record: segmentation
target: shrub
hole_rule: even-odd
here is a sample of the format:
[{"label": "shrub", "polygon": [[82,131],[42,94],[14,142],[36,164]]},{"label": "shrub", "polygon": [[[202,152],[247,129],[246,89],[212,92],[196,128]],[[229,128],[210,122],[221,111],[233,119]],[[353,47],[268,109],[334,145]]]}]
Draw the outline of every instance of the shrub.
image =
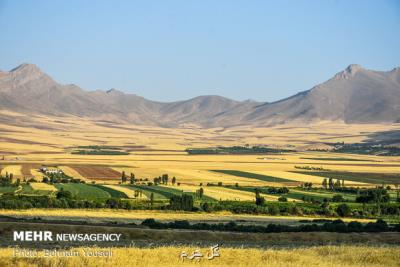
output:
[{"label": "shrub", "polygon": [[338,194],[339,195],[334,195],[332,198],[332,202],[344,202],[345,200],[342,195]]},{"label": "shrub", "polygon": [[344,217],[349,216],[351,214],[351,210],[349,206],[346,204],[342,204],[337,207],[336,211],[339,216]]},{"label": "shrub", "polygon": [[283,196],[282,196],[278,198],[278,201],[283,202],[287,202],[287,198]]}]

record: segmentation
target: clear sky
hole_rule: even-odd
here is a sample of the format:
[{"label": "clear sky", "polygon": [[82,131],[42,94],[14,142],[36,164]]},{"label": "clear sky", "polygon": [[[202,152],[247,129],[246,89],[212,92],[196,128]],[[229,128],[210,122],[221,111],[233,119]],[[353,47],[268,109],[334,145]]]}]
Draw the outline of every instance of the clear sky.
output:
[{"label": "clear sky", "polygon": [[355,1],[351,0],[268,1],[238,0],[125,1],[43,0],[0,0],[0,70],[9,70],[24,62],[36,64],[60,83],[74,83],[87,90],[114,88],[143,96],[150,99],[163,101],[180,100],[202,95],[216,94],[239,100],[251,99],[261,101],[274,101],[307,89],[330,78],[353,62],[374,70],[389,70],[400,65],[400,0]]}]

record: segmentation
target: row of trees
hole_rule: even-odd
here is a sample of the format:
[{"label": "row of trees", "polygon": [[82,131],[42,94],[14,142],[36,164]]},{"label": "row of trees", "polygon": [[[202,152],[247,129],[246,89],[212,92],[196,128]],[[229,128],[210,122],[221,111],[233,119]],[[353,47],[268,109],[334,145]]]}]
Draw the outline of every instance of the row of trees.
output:
[{"label": "row of trees", "polygon": [[[169,182],[169,175],[167,174],[163,174],[162,176],[156,177],[153,180],[154,185],[163,184],[167,185]],[[125,172],[126,171],[122,171],[121,178],[121,183],[123,184],[128,182],[128,177]],[[134,173],[131,173],[129,179],[129,183],[131,184],[135,184],[140,179],[136,179]],[[173,177],[171,180],[171,184],[174,185],[178,182],[177,181],[176,177]],[[146,181],[147,181],[147,179],[143,179]],[[141,178],[140,180],[142,180]]]},{"label": "row of trees", "polygon": [[333,179],[334,178],[328,178],[330,179],[324,178],[323,182],[322,183],[322,187],[325,189],[334,190],[345,187],[344,179],[341,180],[337,179],[335,183]]},{"label": "row of trees", "polygon": [[[122,171],[121,176],[121,183],[125,183],[128,181],[128,177],[125,172],[126,171]],[[135,184],[136,180],[135,178],[135,174],[133,173],[131,173],[130,175],[129,182],[130,180],[130,184]]]},{"label": "row of trees", "polygon": [[338,232],[342,233],[357,232],[377,232],[400,231],[400,224],[393,226],[389,226],[384,220],[379,220],[365,224],[355,221],[346,223],[339,219],[340,220],[329,221],[322,224],[304,224],[296,226],[292,226],[280,224],[268,224],[267,226],[238,224],[232,221],[233,222],[215,224],[201,223],[191,224],[185,220],[164,223],[156,221],[153,218],[142,221],[142,225],[152,228],[159,229],[183,229],[217,231],[244,232],[267,233],[294,232]]},{"label": "row of trees", "polygon": [[[13,184],[13,174],[11,173],[6,172],[6,175],[4,176],[0,176],[0,186],[12,186]],[[19,182],[19,179],[18,180]]]},{"label": "row of trees", "polygon": [[181,195],[175,195],[170,198],[170,202],[168,208],[174,210],[182,210],[189,211],[193,210],[194,206],[194,201],[193,196],[187,194],[183,194]]}]

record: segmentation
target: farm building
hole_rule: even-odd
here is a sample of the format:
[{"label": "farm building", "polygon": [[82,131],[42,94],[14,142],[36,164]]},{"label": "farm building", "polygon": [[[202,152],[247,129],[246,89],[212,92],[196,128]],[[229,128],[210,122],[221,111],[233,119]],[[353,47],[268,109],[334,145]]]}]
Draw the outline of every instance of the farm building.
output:
[{"label": "farm building", "polygon": [[63,171],[57,168],[51,167],[43,167],[39,169],[41,170],[40,171],[46,174],[59,174],[63,173]]}]

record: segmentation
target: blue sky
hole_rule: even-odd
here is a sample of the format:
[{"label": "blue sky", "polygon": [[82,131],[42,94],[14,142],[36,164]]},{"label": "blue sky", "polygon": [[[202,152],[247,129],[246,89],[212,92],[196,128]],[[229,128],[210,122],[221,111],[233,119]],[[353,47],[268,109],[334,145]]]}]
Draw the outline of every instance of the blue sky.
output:
[{"label": "blue sky", "polygon": [[216,94],[239,100],[252,99],[260,101],[274,101],[307,89],[330,78],[349,64],[357,63],[369,69],[388,70],[400,65],[400,1],[389,0],[373,1],[340,0],[278,1],[203,0],[161,1],[68,1],[0,0],[0,70],[9,70],[24,62],[36,64],[60,83],[74,83],[87,90],[115,88],[127,92],[135,93],[154,100],[167,101],[186,99],[200,95]]}]

